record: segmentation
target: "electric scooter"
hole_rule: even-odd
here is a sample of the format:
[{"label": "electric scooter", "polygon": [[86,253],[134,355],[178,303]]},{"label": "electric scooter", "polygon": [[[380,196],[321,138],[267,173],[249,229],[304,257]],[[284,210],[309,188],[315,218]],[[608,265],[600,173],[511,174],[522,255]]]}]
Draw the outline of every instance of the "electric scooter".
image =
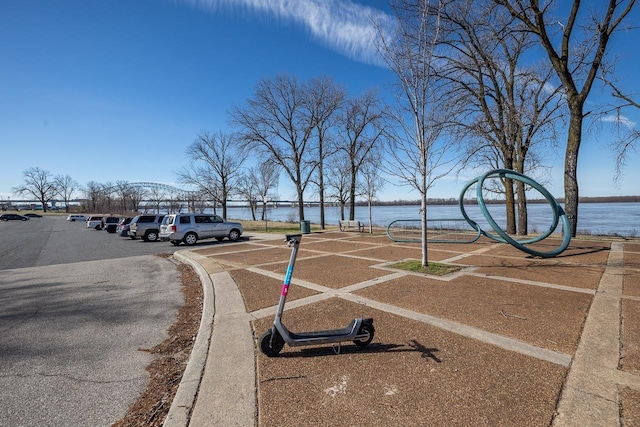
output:
[{"label": "electric scooter", "polygon": [[278,306],[273,326],[262,335],[259,342],[261,352],[270,357],[275,357],[283,348],[285,343],[291,346],[299,346],[332,343],[339,343],[347,341],[352,341],[359,347],[367,346],[372,340],[375,332],[372,318],[355,318],[343,329],[295,333],[288,330],[281,321],[288,290],[291,280],[299,246],[302,238],[302,234],[286,235],[287,245],[293,248],[285,276]]}]

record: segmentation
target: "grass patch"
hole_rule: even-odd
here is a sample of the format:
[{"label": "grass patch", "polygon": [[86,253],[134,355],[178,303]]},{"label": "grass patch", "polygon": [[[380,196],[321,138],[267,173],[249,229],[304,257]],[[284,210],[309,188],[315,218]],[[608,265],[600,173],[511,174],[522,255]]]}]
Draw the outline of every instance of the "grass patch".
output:
[{"label": "grass patch", "polygon": [[[268,221],[265,228],[265,221],[238,220],[234,219],[233,221],[241,222],[245,231],[264,232],[272,233],[289,234],[299,233],[301,230],[299,223],[292,223],[272,221]],[[315,231],[313,226],[310,231]]]},{"label": "grass patch", "polygon": [[390,267],[403,270],[420,273],[440,276],[444,276],[459,271],[462,267],[434,262],[429,262],[427,267],[422,267],[420,260],[408,260],[391,265]]}]

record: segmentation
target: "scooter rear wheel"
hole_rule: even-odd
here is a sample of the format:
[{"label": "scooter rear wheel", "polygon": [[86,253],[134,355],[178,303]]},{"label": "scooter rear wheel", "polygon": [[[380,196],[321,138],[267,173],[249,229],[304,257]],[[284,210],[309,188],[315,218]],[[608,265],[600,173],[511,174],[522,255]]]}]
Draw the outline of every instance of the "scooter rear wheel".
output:
[{"label": "scooter rear wheel", "polygon": [[359,339],[352,341],[359,347],[364,347],[368,345],[372,340],[374,336],[374,329],[372,325],[368,324],[363,324],[360,329],[359,334],[368,334],[368,337],[363,339]]},{"label": "scooter rear wheel", "polygon": [[269,357],[273,357],[278,355],[283,348],[285,343],[284,340],[277,330],[276,330],[272,340],[273,329],[269,329],[264,333],[262,335],[259,342],[260,348],[263,353]]}]

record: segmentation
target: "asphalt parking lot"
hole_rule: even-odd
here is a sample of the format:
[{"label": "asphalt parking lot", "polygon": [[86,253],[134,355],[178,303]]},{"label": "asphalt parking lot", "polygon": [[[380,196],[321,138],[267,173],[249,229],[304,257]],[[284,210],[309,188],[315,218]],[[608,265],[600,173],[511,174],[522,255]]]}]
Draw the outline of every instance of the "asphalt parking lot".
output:
[{"label": "asphalt parking lot", "polygon": [[145,242],[141,240],[134,240],[104,231],[87,228],[84,222],[72,222],[66,221],[66,216],[46,216],[42,218],[35,218],[24,222],[20,221],[0,222],[0,270],[71,263],[85,261],[114,259],[132,256],[151,255],[162,253],[172,253],[179,249],[168,242]]},{"label": "asphalt parking lot", "polygon": [[177,249],[167,242],[146,243],[87,228],[82,222],[68,222],[62,216],[37,218],[24,222],[0,222],[0,402],[0,425],[13,426],[96,426],[109,425],[121,418],[146,385],[149,378],[145,368],[152,358],[142,350],[160,343],[183,301],[175,261],[155,254],[172,253]]}]

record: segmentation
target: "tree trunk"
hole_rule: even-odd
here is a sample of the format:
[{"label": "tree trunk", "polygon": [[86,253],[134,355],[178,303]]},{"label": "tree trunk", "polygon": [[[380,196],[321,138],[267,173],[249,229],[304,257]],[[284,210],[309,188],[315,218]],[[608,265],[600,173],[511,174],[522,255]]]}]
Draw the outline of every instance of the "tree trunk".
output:
[{"label": "tree trunk", "polygon": [[298,186],[297,190],[298,196],[298,205],[299,217],[299,221],[303,221],[305,219],[304,216],[304,201],[303,190]]},{"label": "tree trunk", "polygon": [[579,106],[570,105],[570,119],[567,144],[565,155],[564,185],[565,197],[565,205],[564,209],[569,221],[571,234],[572,238],[576,236],[578,217],[578,210],[579,194],[577,174],[578,157],[581,139],[583,119],[582,112],[582,108]]},{"label": "tree trunk", "polygon": [[509,178],[505,178],[504,183],[505,188],[506,206],[506,233],[512,235],[516,233],[515,208],[513,180]]},{"label": "tree trunk", "polygon": [[517,235],[524,236],[528,235],[528,220],[526,194],[525,189],[525,185],[522,181],[517,181],[516,184],[517,199],[518,213],[517,218],[518,222],[517,227]]},{"label": "tree trunk", "polygon": [[[324,190],[323,185],[321,182],[320,189],[320,225],[322,230],[326,229],[325,228],[325,211],[324,194]],[[322,183],[322,176],[320,179]]]},{"label": "tree trunk", "polygon": [[322,149],[320,146],[320,154],[319,171],[318,169],[319,177],[319,181],[318,185],[319,189],[320,215],[320,224],[321,230],[325,230],[325,214],[324,191],[324,178],[323,167],[324,169],[322,158],[323,154],[322,153]]},{"label": "tree trunk", "polygon": [[422,267],[428,267],[427,244],[427,196],[426,191],[421,195],[421,223],[422,227],[421,232],[421,251],[422,249],[421,263]]},{"label": "tree trunk", "polygon": [[355,220],[356,192],[356,175],[352,170],[350,190],[349,193],[350,206],[349,211],[349,220]]}]

